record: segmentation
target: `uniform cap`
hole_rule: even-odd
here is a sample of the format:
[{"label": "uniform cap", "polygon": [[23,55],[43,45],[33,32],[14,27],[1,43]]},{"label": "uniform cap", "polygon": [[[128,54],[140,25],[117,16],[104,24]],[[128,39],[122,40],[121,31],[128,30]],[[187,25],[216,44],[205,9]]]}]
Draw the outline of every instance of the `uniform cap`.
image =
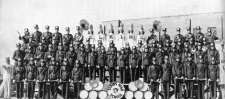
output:
[{"label": "uniform cap", "polygon": [[47,26],[46,24],[45,29],[49,29],[50,28],[48,24]]},{"label": "uniform cap", "polygon": [[38,29],[39,27],[36,23],[34,26],[35,29]]},{"label": "uniform cap", "polygon": [[60,26],[55,26],[55,30],[56,28],[58,31],[59,27]]}]

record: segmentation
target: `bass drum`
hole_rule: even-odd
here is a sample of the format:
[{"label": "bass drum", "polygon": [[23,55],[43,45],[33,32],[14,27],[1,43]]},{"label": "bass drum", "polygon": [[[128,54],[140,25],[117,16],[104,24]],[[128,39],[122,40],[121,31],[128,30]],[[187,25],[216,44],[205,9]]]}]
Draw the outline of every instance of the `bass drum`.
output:
[{"label": "bass drum", "polygon": [[85,83],[84,88],[85,90],[90,91],[92,88],[93,87],[89,84],[91,83]]},{"label": "bass drum", "polygon": [[135,99],[143,99],[143,92],[139,91],[136,91],[134,94]]},{"label": "bass drum", "polygon": [[[147,99],[151,99],[152,97],[153,96],[151,91],[146,91],[144,94],[144,98]],[[173,99],[173,98],[172,97],[172,99]]]},{"label": "bass drum", "polygon": [[105,91],[100,91],[98,95],[99,99],[106,99],[107,96],[107,92]]},{"label": "bass drum", "polygon": [[134,96],[132,91],[127,91],[125,94],[125,98],[128,99],[133,99],[133,95]]},{"label": "bass drum", "polygon": [[136,91],[137,89],[137,87],[136,87],[134,82],[130,82],[128,86],[130,91]]},{"label": "bass drum", "polygon": [[88,92],[85,90],[80,91],[80,95],[79,93],[81,99],[85,99],[88,98]]},{"label": "bass drum", "polygon": [[145,91],[149,90],[149,87],[147,83],[144,83],[144,86],[139,90],[141,91]]},{"label": "bass drum", "polygon": [[96,91],[91,91],[90,90],[88,99],[97,99],[97,95],[98,96]]}]

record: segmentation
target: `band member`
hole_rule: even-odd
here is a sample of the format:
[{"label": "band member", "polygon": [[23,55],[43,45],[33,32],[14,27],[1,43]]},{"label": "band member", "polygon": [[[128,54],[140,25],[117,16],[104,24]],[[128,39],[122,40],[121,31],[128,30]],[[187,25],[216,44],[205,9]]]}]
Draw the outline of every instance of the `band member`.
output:
[{"label": "band member", "polygon": [[50,99],[50,95],[53,99],[56,99],[57,95],[57,89],[58,85],[57,87],[58,76],[59,72],[58,71],[57,63],[55,62],[55,58],[53,57],[52,56],[51,61],[48,68],[48,75],[47,73],[48,77],[47,77],[49,84],[48,91],[49,97],[48,98]]},{"label": "band member", "polygon": [[63,60],[65,57],[65,50],[64,52],[61,44],[62,43],[59,43],[57,52],[56,53],[56,61],[60,64],[58,65],[62,65]]},{"label": "band member", "polygon": [[46,64],[43,58],[42,60],[41,58],[39,66],[37,68],[37,75],[36,73],[37,77],[37,81],[38,80],[37,82],[39,87],[39,95],[38,93],[39,97],[37,98],[41,99],[45,99],[46,91],[46,87],[47,73],[47,69]]},{"label": "band member", "polygon": [[23,36],[19,35],[19,40],[22,40],[24,44],[30,43],[29,42],[29,40],[30,36],[31,36],[28,28],[25,28],[24,31],[24,35]]},{"label": "band member", "polygon": [[112,24],[111,23],[110,28],[108,37],[108,41],[114,41],[115,40],[114,29]]},{"label": "band member", "polygon": [[149,45],[150,43],[150,45],[157,41],[158,39],[156,35],[155,36],[155,32],[154,29],[151,29],[150,32],[151,33],[147,40],[147,45]]},{"label": "band member", "polygon": [[85,50],[84,44],[80,44],[80,46],[79,50],[77,54],[77,59],[79,60],[80,64],[82,67],[82,74],[83,72],[82,77],[82,82],[85,82],[85,78],[88,73],[89,72],[85,72],[89,70],[88,69],[86,65],[87,65],[86,62],[87,54]]},{"label": "band member", "polygon": [[197,67],[196,70],[196,77],[198,81],[198,99],[205,99],[204,96],[204,89],[207,76],[207,70],[208,72],[207,65],[205,62],[204,56],[200,55],[199,55],[197,59],[196,66]]},{"label": "band member", "polygon": [[119,55],[118,56],[118,64],[120,72],[120,79],[121,83],[125,83],[126,77],[126,71],[125,67],[126,69],[125,65],[125,61],[126,57],[125,52],[123,47],[120,51]]},{"label": "band member", "polygon": [[139,32],[137,36],[137,43],[142,42],[144,46],[146,42],[145,33],[145,31],[143,26],[142,24]]},{"label": "band member", "polygon": [[142,76],[144,79],[144,81],[147,81],[147,69],[150,64],[150,59],[151,59],[149,51],[147,45],[144,49],[144,51],[142,53],[142,64],[140,72],[141,73],[140,76]]},{"label": "band member", "polygon": [[99,42],[99,40],[103,42],[105,41],[105,37],[104,30],[102,25],[99,25],[99,31],[97,35],[97,39]]},{"label": "band member", "polygon": [[211,44],[210,42],[210,47],[207,51],[207,61],[210,63],[211,58],[214,57],[217,65],[218,64],[220,63],[220,59],[219,52],[215,47],[215,43],[213,41]]},{"label": "band member", "polygon": [[88,37],[86,37],[90,40],[90,44],[95,44],[96,42],[94,35],[93,25],[90,25],[90,30],[88,32]]},{"label": "band member", "polygon": [[23,98],[24,84],[23,79],[24,81],[25,75],[25,69],[23,65],[23,62],[21,58],[20,58],[16,61],[15,68],[15,73],[14,71],[16,86],[16,93],[17,91],[16,95],[17,99],[22,99]]},{"label": "band member", "polygon": [[[44,38],[44,41],[48,44],[50,44],[52,41],[52,33],[48,30],[51,28],[47,25],[45,26],[46,32],[43,33],[42,38]],[[42,43],[43,43],[43,42],[42,41]]]},{"label": "band member", "polygon": [[195,35],[195,41],[200,42],[202,42],[202,40],[204,36],[204,35],[201,31],[201,27],[199,26],[196,27],[196,31],[197,33]]},{"label": "band member", "polygon": [[117,41],[116,44],[117,42],[116,49],[117,47],[119,51],[122,47],[126,46],[125,45],[125,39],[124,30],[123,23],[122,25],[118,27],[118,34],[116,40]]},{"label": "band member", "polygon": [[140,57],[137,50],[135,46],[133,46],[132,49],[132,51],[129,57],[129,65],[131,68],[131,70],[129,74],[131,75],[131,81],[133,81],[137,80],[138,76],[137,73],[138,75],[139,60],[140,62],[139,57]]},{"label": "band member", "polygon": [[163,96],[164,98],[162,99],[169,99],[169,95],[170,87],[169,86],[172,79],[172,66],[169,62],[169,56],[165,55],[164,58],[164,60],[162,66],[162,70],[163,74],[162,72],[162,78],[161,78],[163,86]]},{"label": "band member", "polygon": [[26,75],[26,80],[28,85],[27,86],[27,93],[28,99],[33,99],[34,97],[35,88],[35,84],[36,78],[35,80],[37,68],[36,69],[35,64],[33,58],[30,58],[30,60],[27,66],[26,67],[26,73],[25,77]]},{"label": "band member", "polygon": [[76,27],[77,33],[76,32],[73,39],[75,39],[73,41],[75,42],[72,44],[77,44],[78,46],[83,42],[84,38],[82,34],[82,30],[81,30],[80,26],[78,26]]},{"label": "band member", "polygon": [[60,82],[62,82],[62,94],[64,98],[64,99],[68,99],[69,85],[70,71],[68,67],[69,67],[68,64],[68,62],[66,58],[64,58],[63,62],[60,69]]},{"label": "band member", "polygon": [[209,82],[210,94],[210,98],[212,99],[216,99],[217,96],[216,91],[218,86],[219,78],[219,66],[215,57],[211,57],[210,64],[208,66],[208,70],[209,68],[208,73],[209,79],[208,77]]},{"label": "band member", "polygon": [[72,81],[74,85],[74,89],[75,97],[77,99],[79,99],[79,93],[81,89],[81,78],[82,72],[80,66],[80,64],[78,60],[77,61],[76,59],[75,64],[72,70],[71,75],[71,80],[74,80]]},{"label": "band member", "polygon": [[161,42],[163,46],[164,47],[165,47],[167,39],[169,42],[171,40],[169,34],[167,34],[167,28],[164,28],[162,31],[164,32],[161,37],[160,43]]},{"label": "band member", "polygon": [[159,43],[158,45],[158,50],[156,52],[155,56],[157,59],[157,64],[162,64],[163,63],[164,53],[164,52],[161,45]]},{"label": "band member", "polygon": [[77,59],[77,53],[76,53],[72,44],[70,44],[69,47],[69,52],[68,50],[65,54],[67,55],[65,56],[69,63],[69,68],[72,69],[76,59]]},{"label": "band member", "polygon": [[40,59],[44,59],[45,57],[45,53],[44,48],[42,44],[43,43],[39,43],[39,45],[37,49],[36,50],[35,54],[35,58]]},{"label": "band member", "polygon": [[116,81],[116,73],[117,59],[117,50],[115,46],[114,45],[113,41],[109,43],[111,44],[110,45],[107,52],[107,61],[109,69],[110,80],[111,82]]},{"label": "band member", "polygon": [[174,78],[175,78],[174,81],[175,79],[174,83],[175,81],[175,87],[174,92],[175,90],[175,98],[178,99],[182,98],[182,85],[184,73],[184,69],[181,59],[182,58],[178,55],[175,56],[175,61],[173,61],[172,73]]},{"label": "band member", "polygon": [[59,26],[55,26],[55,33],[53,35],[53,39],[54,39],[56,44],[59,45],[57,44],[62,43],[62,33],[59,32]]},{"label": "band member", "polygon": [[21,43],[17,44],[17,50],[14,51],[13,55],[13,59],[16,61],[18,61],[18,59],[23,59],[25,55],[24,49],[23,51],[21,48],[21,44],[19,44]]},{"label": "band member", "polygon": [[45,54],[45,59],[47,60],[51,60],[52,56],[54,59],[56,56],[56,52],[53,48],[52,44],[49,44],[48,49],[47,53],[46,51]]},{"label": "band member", "polygon": [[134,33],[134,27],[132,23],[131,26],[130,30],[128,30],[127,41],[131,47],[135,46],[137,44],[136,39],[136,37]]},{"label": "band member", "polygon": [[98,55],[96,50],[95,49],[95,45],[91,45],[93,46],[89,49],[91,49],[89,53],[88,51],[88,57],[87,55],[88,61],[87,59],[88,67],[89,71],[88,69],[89,74],[88,74],[91,80],[96,78],[96,71],[97,59],[97,55]]},{"label": "band member", "polygon": [[179,26],[176,30],[178,34],[175,36],[174,41],[175,43],[179,42],[183,43],[184,41],[184,36],[179,32],[181,32],[181,28]]},{"label": "band member", "polygon": [[37,24],[36,23],[34,27],[35,31],[32,35],[33,42],[34,40],[36,43],[40,43],[42,34],[39,30],[39,28]]},{"label": "band member", "polygon": [[102,44],[100,40],[98,43],[97,54],[98,52],[97,59],[97,68],[100,81],[103,82],[105,81],[105,69],[107,57],[106,54],[105,48],[106,47],[102,46]]},{"label": "band member", "polygon": [[208,42],[215,42],[213,41],[218,39],[218,37],[213,33],[212,29],[208,28],[207,30],[207,34],[206,32],[205,38],[206,38]]},{"label": "band member", "polygon": [[196,74],[196,64],[194,62],[192,57],[193,57],[191,53],[188,53],[187,61],[184,62],[184,69],[185,81],[187,88],[187,94],[186,94],[188,98],[193,98],[193,91],[194,81],[192,80],[195,80]]},{"label": "band member", "polygon": [[70,28],[68,27],[65,28],[66,34],[63,35],[63,42],[65,42],[65,44],[63,45],[70,46],[68,45],[72,44],[73,39],[73,35],[71,34],[70,33]]},{"label": "band member", "polygon": [[151,90],[153,94],[153,97],[156,97],[154,98],[159,99],[159,81],[162,75],[162,67],[156,63],[156,59],[154,56],[152,59],[152,63],[147,69],[148,82],[152,83],[151,84]]}]

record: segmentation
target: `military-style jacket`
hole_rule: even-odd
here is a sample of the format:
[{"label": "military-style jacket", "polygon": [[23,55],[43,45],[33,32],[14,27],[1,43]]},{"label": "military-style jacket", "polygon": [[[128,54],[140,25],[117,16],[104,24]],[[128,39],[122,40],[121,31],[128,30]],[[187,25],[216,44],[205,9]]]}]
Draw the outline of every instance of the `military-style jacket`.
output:
[{"label": "military-style jacket", "polygon": [[149,66],[147,71],[147,75],[149,77],[147,77],[149,81],[151,79],[155,81],[156,80],[160,79],[162,75],[162,67],[161,66],[156,64],[153,64]]},{"label": "military-style jacket", "polygon": [[62,42],[62,34],[59,32],[57,32],[53,34],[53,37],[56,42],[57,45],[59,43]]},{"label": "military-style jacket", "polygon": [[101,48],[98,48],[98,53],[97,57],[98,55],[97,60],[97,64],[101,67],[105,66],[106,65],[107,55],[106,57],[106,52],[105,51],[103,52],[102,53]]},{"label": "military-style jacket", "polygon": [[98,55],[97,57],[98,53],[96,51],[92,51],[88,53],[88,58],[87,56],[88,60],[87,58],[88,65],[92,66],[96,66],[97,64],[97,59]]},{"label": "military-style jacket", "polygon": [[76,82],[80,81],[82,76],[82,72],[80,68],[76,67],[74,67],[71,74],[71,79],[75,82]]},{"label": "military-style jacket", "polygon": [[65,45],[68,45],[72,43],[73,39],[73,35],[71,34],[64,34],[63,38],[63,42],[65,42]]},{"label": "military-style jacket", "polygon": [[162,76],[161,80],[164,82],[169,82],[171,80],[172,74],[172,65],[169,63],[166,63],[162,64]]},{"label": "military-style jacket", "polygon": [[207,66],[203,59],[198,59],[196,65],[196,77],[199,79],[206,79],[208,70],[207,67]]},{"label": "military-style jacket", "polygon": [[42,34],[42,38],[44,38],[44,39],[47,44],[51,44],[52,40],[52,33],[50,32],[45,32]]},{"label": "military-style jacket", "polygon": [[37,69],[37,78],[40,82],[41,81],[47,80],[47,70],[46,66],[38,66]]},{"label": "military-style jacket", "polygon": [[65,52],[63,51],[57,51],[56,54],[56,61],[60,62],[61,63],[65,57]]},{"label": "military-style jacket", "polygon": [[15,66],[15,73],[14,71],[15,79],[16,81],[20,81],[24,80],[25,76],[25,68],[22,66]]},{"label": "military-style jacket", "polygon": [[109,67],[116,67],[117,63],[117,52],[115,48],[113,47],[108,49],[110,50],[107,52],[107,62]]},{"label": "military-style jacket", "polygon": [[147,52],[143,52],[142,55],[142,65],[145,66],[149,66],[150,64],[150,58],[151,58],[149,53]]},{"label": "military-style jacket", "polygon": [[211,62],[211,58],[214,57],[215,57],[216,63],[217,64],[221,63],[220,62],[220,56],[218,50],[214,49],[214,50],[209,49],[208,51],[207,49],[207,60],[210,64]]},{"label": "military-style jacket", "polygon": [[36,69],[34,64],[29,63],[26,67],[26,75],[25,75],[27,80],[34,80],[36,77],[36,73],[37,69]]},{"label": "military-style jacket", "polygon": [[86,65],[86,62],[87,54],[85,50],[79,50],[77,54],[77,58],[80,62],[80,63],[84,65],[85,63]]},{"label": "military-style jacket", "polygon": [[139,64],[138,65],[139,59],[139,57],[138,52],[132,52],[130,55],[129,60],[129,64],[132,68],[136,68]]},{"label": "military-style jacket", "polygon": [[57,66],[54,66],[57,64],[50,64],[48,68],[48,79],[51,80],[56,80],[57,79],[59,75],[57,70]]},{"label": "military-style jacket", "polygon": [[193,79],[191,78],[196,77],[196,64],[192,61],[187,61],[185,62],[184,63],[184,73],[185,77],[189,78],[187,79]]},{"label": "military-style jacket", "polygon": [[119,54],[117,59],[119,60],[117,62],[119,63],[117,63],[119,67],[125,68],[126,64],[125,66],[126,55],[124,54]]},{"label": "military-style jacket", "polygon": [[180,77],[184,76],[184,67],[182,63],[181,62],[173,61],[173,65],[172,69],[173,77]]},{"label": "military-style jacket", "polygon": [[68,66],[66,66],[62,65],[60,71],[60,79],[63,81],[68,81],[70,77],[69,75]]},{"label": "military-style jacket", "polygon": [[22,50],[15,50],[13,54],[13,58],[16,62],[19,58],[22,59],[23,59],[25,55],[25,52]]},{"label": "military-style jacket", "polygon": [[209,68],[208,73],[208,78],[213,81],[217,81],[215,80],[219,79],[220,75],[219,77],[220,73],[219,75],[220,70],[219,72],[219,66],[215,64],[212,64],[208,65],[208,70]]},{"label": "military-style jacket", "polygon": [[42,33],[39,31],[37,31],[33,33],[32,36],[33,41],[37,42],[38,43],[42,42],[41,41],[41,39]]}]

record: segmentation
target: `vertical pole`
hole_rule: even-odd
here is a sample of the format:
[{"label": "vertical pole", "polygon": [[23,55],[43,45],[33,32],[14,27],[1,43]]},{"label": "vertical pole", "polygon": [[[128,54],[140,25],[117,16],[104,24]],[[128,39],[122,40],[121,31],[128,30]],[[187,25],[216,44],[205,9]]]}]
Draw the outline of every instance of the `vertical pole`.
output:
[{"label": "vertical pole", "polygon": [[192,26],[192,21],[190,17],[189,22],[189,28],[191,33],[192,33],[192,29],[191,24]]},{"label": "vertical pole", "polygon": [[221,28],[222,38],[222,42],[224,37],[223,32],[223,27],[224,29],[223,24],[223,16],[221,16]]}]

